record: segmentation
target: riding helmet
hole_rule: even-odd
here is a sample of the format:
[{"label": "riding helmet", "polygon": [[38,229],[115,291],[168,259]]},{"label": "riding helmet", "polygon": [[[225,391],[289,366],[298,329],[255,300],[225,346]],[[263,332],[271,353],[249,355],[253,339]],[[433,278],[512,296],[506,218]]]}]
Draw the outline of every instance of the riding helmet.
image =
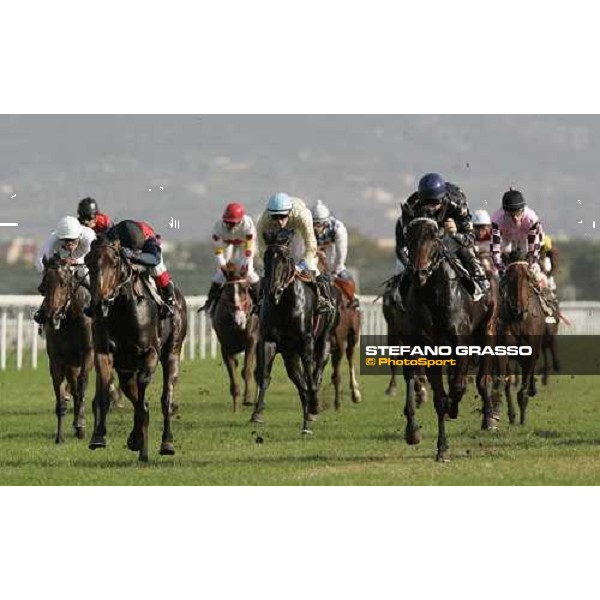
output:
[{"label": "riding helmet", "polygon": [[438,173],[428,173],[421,178],[418,185],[418,189],[419,199],[422,201],[439,200],[445,196],[446,192],[446,182]]},{"label": "riding helmet", "polygon": [[505,193],[502,198],[502,208],[509,212],[515,212],[524,208],[526,204],[525,200],[522,193],[517,190],[511,189]]},{"label": "riding helmet", "polygon": [[86,197],[79,202],[78,207],[78,218],[88,220],[93,218],[97,215],[99,208],[97,203],[94,199],[90,197]]},{"label": "riding helmet", "polygon": [[240,203],[231,203],[227,205],[223,214],[222,220],[227,223],[238,223],[242,221],[245,215],[245,210],[244,206]]}]

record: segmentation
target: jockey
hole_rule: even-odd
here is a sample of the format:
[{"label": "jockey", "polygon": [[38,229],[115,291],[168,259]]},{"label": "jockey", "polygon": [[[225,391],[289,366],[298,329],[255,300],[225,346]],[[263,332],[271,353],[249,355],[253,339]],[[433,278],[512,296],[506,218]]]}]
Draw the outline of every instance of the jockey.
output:
[{"label": "jockey", "polygon": [[396,224],[396,238],[397,274],[404,271],[408,263],[408,255],[406,247],[406,231],[409,224],[414,218],[423,216],[434,219],[440,228],[444,229],[447,235],[455,241],[456,247],[455,253],[468,272],[476,286],[473,300],[478,301],[490,287],[484,270],[475,252],[473,227],[466,197],[460,188],[453,184],[445,181],[438,173],[430,173],[425,175],[420,179],[417,192],[413,193],[402,206],[402,213]]},{"label": "jockey", "polygon": [[158,234],[145,222],[129,220],[123,220],[108,230],[107,237],[112,240],[118,239],[125,255],[130,262],[148,267],[166,307],[162,315],[173,314],[173,308],[175,301],[175,287],[164,264]]},{"label": "jockey", "polygon": [[[68,216],[60,219],[55,230],[51,234],[41,249],[35,263],[36,270],[41,274],[45,272],[44,259],[48,260],[56,255],[66,263],[80,268],[83,272],[85,268],[84,260],[91,247],[91,243],[96,237],[93,230],[80,224],[76,217]],[[42,326],[46,321],[46,309],[43,301],[39,310],[34,314],[33,319]],[[44,279],[38,289],[41,294],[45,295]],[[87,273],[83,279],[89,283]]]},{"label": "jockey", "polygon": [[97,233],[104,233],[113,226],[111,219],[107,215],[100,212],[97,202],[92,197],[86,197],[79,202],[78,207],[78,219],[81,224],[92,229]]},{"label": "jockey", "polygon": [[318,249],[325,254],[328,271],[340,282],[340,287],[348,297],[353,308],[357,308],[360,303],[355,295],[356,287],[355,282],[345,266],[348,250],[348,234],[345,225],[339,220],[332,216],[326,204],[318,200],[311,210],[314,230]]},{"label": "jockey", "polygon": [[263,255],[266,246],[265,235],[273,233],[285,228],[291,230],[294,234],[292,242],[292,253],[297,264],[296,268],[300,271],[306,271],[310,273],[313,280],[317,298],[316,312],[327,312],[336,310],[331,300],[332,296],[329,282],[319,274],[317,263],[317,243],[312,222],[312,214],[300,198],[291,197],[285,193],[277,193],[269,199],[267,208],[258,221],[257,228],[259,247]]},{"label": "jockey", "polygon": [[475,243],[477,251],[485,252],[491,250],[492,228],[492,222],[489,213],[485,210],[478,210],[474,212],[472,221],[475,235]]},{"label": "jockey", "polygon": [[[523,195],[520,191],[511,189],[502,196],[502,208],[493,215],[492,242],[492,254],[493,260],[500,274],[503,275],[506,267],[503,260],[512,251],[519,250],[525,254],[530,266],[529,270],[541,299],[544,310],[549,315],[553,315],[553,309],[551,305],[557,303],[554,295],[548,288],[548,281],[540,266],[540,250],[544,234],[542,226],[535,212],[527,206]],[[540,293],[545,289],[545,293]]]},{"label": "jockey", "polygon": [[556,251],[553,246],[553,242],[550,236],[545,232],[540,252],[541,256],[541,265],[547,277],[548,283],[548,288],[552,291],[556,291],[556,285],[554,277],[554,273],[556,266]]},{"label": "jockey", "polygon": [[260,279],[254,268],[253,262],[255,253],[256,239],[256,229],[252,218],[247,214],[243,205],[239,203],[230,203],[226,207],[222,217],[214,226],[212,237],[217,266],[217,270],[213,278],[206,302],[202,309],[210,311],[216,306],[222,287],[226,281],[228,273],[239,271],[240,276],[246,279],[250,285],[250,292],[256,305],[259,299],[260,289]]}]

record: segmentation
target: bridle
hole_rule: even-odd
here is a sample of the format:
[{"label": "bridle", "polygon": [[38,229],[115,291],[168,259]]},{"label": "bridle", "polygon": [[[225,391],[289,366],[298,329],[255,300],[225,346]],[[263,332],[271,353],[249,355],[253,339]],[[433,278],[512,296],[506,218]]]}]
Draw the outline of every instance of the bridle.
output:
[{"label": "bridle", "polygon": [[133,277],[133,267],[124,258],[119,249],[117,249],[112,243],[102,243],[93,245],[92,252],[93,252],[101,248],[108,248],[116,255],[117,259],[116,269],[119,273],[120,281],[118,281],[111,294],[100,302],[103,316],[106,317],[112,305],[125,286],[131,282]]},{"label": "bridle", "polygon": [[[291,257],[289,244],[269,244],[266,253],[270,250],[280,250],[285,256],[287,260],[287,270],[282,278],[281,285],[276,286],[281,294],[292,283],[295,278],[296,272],[296,268],[293,260]],[[269,287],[270,281],[273,276],[272,265],[269,265],[269,275],[267,281],[267,269],[265,269],[265,290]]]},{"label": "bridle", "polygon": [[[518,305],[519,297],[515,298],[509,294],[507,289],[505,288],[503,295],[506,301],[509,310],[513,316],[518,317],[525,319],[528,314],[528,306],[524,307],[520,314],[518,310]],[[524,266],[529,268],[529,262],[525,261],[517,260],[506,265],[505,273],[508,274],[509,270],[514,267],[519,266]],[[527,280],[527,287],[529,288],[530,283]]]},{"label": "bridle", "polygon": [[[66,273],[69,275],[66,282],[67,294],[67,299],[64,305],[56,311],[55,322],[55,327],[57,327],[57,323],[65,319],[77,292],[79,288],[83,283],[86,277],[87,273],[82,277],[80,279],[77,275],[78,267],[74,265],[58,264],[59,263],[47,267],[47,271],[54,270]],[[51,292],[49,289],[47,293]]]},{"label": "bridle", "polygon": [[[429,261],[425,268],[417,269],[409,254],[408,258],[408,268],[417,276],[426,279],[439,267],[443,259],[446,255],[446,250],[442,241],[437,235],[433,240],[435,247],[433,260]],[[435,220],[425,217],[414,218],[409,224],[408,227],[408,232],[417,224],[421,224],[426,222],[435,225],[435,231],[439,232],[439,226]]]},{"label": "bridle", "polygon": [[228,302],[230,309],[232,309],[234,313],[238,312],[242,312],[247,315],[250,311],[251,296],[248,292],[249,285],[247,279],[239,279],[231,280],[227,280],[224,284],[224,286],[230,285],[234,285],[238,284],[242,286],[246,291],[245,298],[243,302],[239,305],[234,302]]}]

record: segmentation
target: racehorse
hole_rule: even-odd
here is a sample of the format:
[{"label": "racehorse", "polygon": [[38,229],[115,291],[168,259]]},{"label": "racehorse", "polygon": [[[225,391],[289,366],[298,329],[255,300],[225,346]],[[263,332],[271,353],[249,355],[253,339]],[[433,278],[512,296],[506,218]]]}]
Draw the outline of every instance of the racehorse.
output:
[{"label": "racehorse", "polygon": [[[525,424],[527,415],[528,398],[536,395],[535,371],[536,363],[541,351],[543,339],[546,333],[546,318],[539,296],[533,288],[532,276],[529,271],[530,266],[520,251],[510,253],[505,273],[502,292],[501,325],[500,339],[504,345],[531,346],[531,355],[519,355],[516,359],[521,369],[521,381],[517,396],[520,412],[520,424]],[[510,425],[516,422],[516,414],[513,402],[509,374],[510,362],[507,357],[498,357],[498,368],[500,380],[495,383],[498,387],[504,379],[504,389],[508,405],[508,413]]]},{"label": "racehorse", "polygon": [[143,271],[130,263],[123,252],[119,240],[110,241],[105,238],[98,238],[85,259],[90,271],[92,301],[96,375],[96,392],[93,403],[94,431],[89,444],[90,450],[106,447],[106,415],[109,407],[108,388],[113,366],[118,374],[120,388],[134,406],[134,426],[127,440],[127,448],[139,452],[139,460],[148,461],[148,440],[149,408],[146,396],[146,389],[160,361],[162,365],[163,381],[161,401],[163,417],[162,441],[159,452],[162,456],[175,454],[170,424],[170,417],[175,385],[178,379],[181,350],[187,329],[187,315],[185,299],[179,290],[175,290],[174,314],[171,318],[161,319],[158,305],[148,277]]},{"label": "racehorse", "polygon": [[[412,220],[407,229],[407,244],[410,274],[410,280],[404,316],[401,327],[408,346],[423,345],[448,345],[454,347],[472,342],[479,346],[494,346],[496,303],[494,295],[488,292],[479,300],[475,302],[467,286],[474,285],[465,276],[464,270],[452,253],[451,248],[455,241],[447,236],[442,238],[436,221],[426,217],[419,217]],[[447,461],[448,449],[445,427],[446,417],[457,419],[459,403],[465,393],[469,356],[455,356],[456,363],[449,376],[449,399],[446,394],[442,378],[442,366],[433,366],[427,369],[427,376],[433,390],[435,407],[438,418],[437,461]],[[483,403],[482,430],[495,428],[489,387],[492,362],[487,353],[480,357],[476,382],[478,391]],[[405,414],[407,418],[406,439],[409,444],[418,444],[421,439],[414,408],[414,380],[418,372],[415,366],[405,366],[406,394]]]},{"label": "racehorse", "polygon": [[337,317],[336,313],[315,314],[316,294],[311,283],[298,273],[291,251],[292,232],[284,229],[265,239],[267,246],[264,257],[263,298],[260,309],[259,339],[257,349],[256,377],[258,388],[258,397],[251,421],[257,423],[264,423],[263,411],[273,363],[277,353],[281,353],[288,375],[298,390],[303,410],[302,433],[311,434],[308,423],[313,420],[319,411],[318,393],[330,348],[330,335]]},{"label": "racehorse", "polygon": [[[404,316],[404,308],[401,303],[399,285],[400,276],[395,276],[382,283],[385,287],[382,297],[383,305],[383,313],[387,328],[387,343],[391,346],[400,346],[402,343],[402,320]],[[426,402],[427,396],[427,378],[423,373],[414,379],[414,391],[416,394],[416,406],[420,407]],[[397,368],[394,362],[390,366],[391,375],[389,383],[384,394],[394,397],[397,395]]]},{"label": "racehorse", "polygon": [[220,343],[222,357],[228,372],[230,383],[230,392],[233,402],[233,412],[237,412],[240,393],[238,381],[238,360],[236,355],[243,352],[244,356],[243,376],[244,380],[244,393],[243,406],[255,405],[251,397],[251,384],[253,363],[255,359],[258,336],[258,316],[254,310],[254,305],[247,280],[238,278],[235,273],[230,273],[215,308],[212,318],[212,323]]},{"label": "racehorse", "polygon": [[73,426],[75,435],[79,440],[85,438],[85,394],[88,382],[88,375],[93,363],[93,351],[91,319],[82,312],[89,300],[89,290],[82,284],[85,277],[78,269],[63,262],[57,256],[48,260],[44,257],[43,262],[45,269],[44,281],[42,285],[45,292],[45,302],[47,314],[47,321],[45,326],[46,344],[56,403],[55,410],[57,421],[56,443],[64,443],[64,433],[63,420],[67,412],[67,388],[73,398],[74,408]]},{"label": "racehorse", "polygon": [[[352,282],[342,282],[336,277],[333,282],[334,297],[338,312],[339,318],[331,333],[332,382],[335,392],[334,405],[336,410],[340,410],[342,397],[341,388],[342,379],[341,372],[341,365],[344,354],[348,362],[350,390],[353,403],[360,403],[362,399],[359,382],[356,376],[354,361],[355,348],[360,344],[361,315],[357,307],[353,305],[351,299],[344,286]],[[319,260],[318,267],[320,272],[327,274],[328,270],[325,253],[319,250],[318,255]]]}]

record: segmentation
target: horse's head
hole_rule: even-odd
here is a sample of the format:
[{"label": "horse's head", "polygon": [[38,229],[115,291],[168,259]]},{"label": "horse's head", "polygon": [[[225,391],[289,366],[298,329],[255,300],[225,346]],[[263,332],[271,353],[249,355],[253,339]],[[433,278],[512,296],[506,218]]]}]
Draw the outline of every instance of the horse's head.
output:
[{"label": "horse's head", "polygon": [[61,320],[65,318],[71,300],[73,277],[73,270],[57,256],[55,256],[49,259],[43,258],[43,262],[45,269],[44,281],[45,293],[45,299],[48,319],[53,325],[54,329],[59,329]]},{"label": "horse's head", "polygon": [[294,278],[295,270],[295,264],[291,254],[291,246],[292,234],[287,230],[280,230],[270,235],[265,236],[267,247],[264,257],[264,266],[265,270],[264,287],[266,297],[276,305],[278,304],[285,290]]},{"label": "horse's head", "polygon": [[230,314],[233,314],[234,321],[239,328],[245,329],[250,312],[252,308],[252,299],[249,290],[249,285],[246,279],[236,278],[230,276],[225,283],[221,297],[227,304],[227,308]]},{"label": "horse's head", "polygon": [[528,311],[531,290],[529,270],[529,263],[525,260],[522,252],[517,250],[510,253],[504,279],[504,295],[511,315],[518,320],[522,320],[526,318]]},{"label": "horse's head", "polygon": [[442,256],[441,249],[442,244],[439,238],[439,228],[435,220],[426,217],[420,217],[412,220],[408,226],[407,237],[407,247],[410,266],[415,274],[415,282],[418,287],[423,287],[432,273],[438,265]]},{"label": "horse's head", "polygon": [[104,236],[95,240],[92,244],[90,252],[86,255],[85,262],[89,269],[90,275],[92,306],[99,307],[103,317],[107,317],[111,306],[119,292],[131,277],[130,268],[123,254],[119,240],[112,240]]}]

